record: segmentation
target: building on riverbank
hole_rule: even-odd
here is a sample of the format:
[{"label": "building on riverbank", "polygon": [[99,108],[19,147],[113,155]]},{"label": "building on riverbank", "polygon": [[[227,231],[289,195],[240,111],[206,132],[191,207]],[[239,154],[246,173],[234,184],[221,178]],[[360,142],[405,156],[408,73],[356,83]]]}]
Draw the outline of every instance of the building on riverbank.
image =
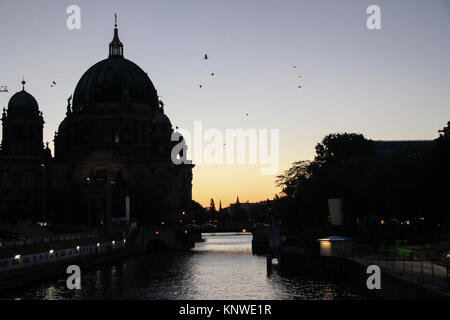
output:
[{"label": "building on riverbank", "polygon": [[65,116],[54,136],[54,157],[50,151],[48,144],[44,147],[43,140],[44,117],[35,98],[25,90],[25,80],[21,91],[13,95],[2,115],[3,137],[0,153],[0,221],[15,221],[29,219],[60,224],[93,226],[110,225],[114,219],[122,217],[135,218],[139,223],[148,225],[177,222],[180,214],[189,208],[191,204],[193,165],[189,162],[177,165],[172,162],[171,150],[179,141],[172,141],[173,128],[155,88],[147,74],[137,65],[124,57],[124,47],[119,37],[116,23],[113,39],[109,45],[109,56],[87,70],[77,84],[73,96],[68,99]]},{"label": "building on riverbank", "polygon": [[318,239],[320,246],[320,256],[335,256],[350,257],[354,256],[355,252],[355,244],[354,239],[348,237],[338,236],[332,236],[324,238]]}]

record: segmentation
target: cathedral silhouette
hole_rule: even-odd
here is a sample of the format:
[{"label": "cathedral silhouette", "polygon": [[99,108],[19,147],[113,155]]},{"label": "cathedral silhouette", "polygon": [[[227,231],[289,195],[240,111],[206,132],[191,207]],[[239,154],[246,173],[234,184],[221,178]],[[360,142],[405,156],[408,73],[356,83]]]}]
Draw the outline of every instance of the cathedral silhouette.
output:
[{"label": "cathedral silhouette", "polygon": [[48,146],[43,144],[43,115],[35,98],[25,90],[26,81],[22,81],[23,89],[12,96],[2,115],[3,138],[0,153],[0,222],[12,222],[24,220],[43,221],[60,225],[108,226],[118,221],[134,219],[145,225],[151,225],[176,223],[182,213],[190,208],[192,195],[192,169],[194,165],[189,162],[177,165],[171,161],[171,150],[178,142],[170,140],[173,130],[170,120],[164,113],[164,104],[160,101],[156,90],[148,76],[138,65],[124,58],[123,45],[119,39],[116,21],[113,40],[109,45],[109,57],[97,63],[87,70],[79,81],[72,96],[68,99],[66,116],[55,133],[54,140],[54,157]]}]

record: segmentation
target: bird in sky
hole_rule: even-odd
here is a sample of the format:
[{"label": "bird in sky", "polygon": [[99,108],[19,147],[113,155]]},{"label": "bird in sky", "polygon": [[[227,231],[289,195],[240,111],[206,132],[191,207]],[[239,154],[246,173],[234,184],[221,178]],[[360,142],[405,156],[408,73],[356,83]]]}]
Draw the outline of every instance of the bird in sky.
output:
[{"label": "bird in sky", "polygon": [[200,88],[202,88],[202,85],[199,85]]},{"label": "bird in sky", "polygon": [[297,68],[298,67],[294,65],[293,68]]},{"label": "bird in sky", "polygon": [[298,88],[302,88],[302,86],[298,86]]},{"label": "bird in sky", "polygon": [[214,73],[211,73],[211,76],[214,76]]},{"label": "bird in sky", "polygon": [[246,113],[246,116],[248,116],[248,113]]},{"label": "bird in sky", "polygon": [[208,55],[206,53],[204,56],[204,60],[207,60],[208,59]]}]

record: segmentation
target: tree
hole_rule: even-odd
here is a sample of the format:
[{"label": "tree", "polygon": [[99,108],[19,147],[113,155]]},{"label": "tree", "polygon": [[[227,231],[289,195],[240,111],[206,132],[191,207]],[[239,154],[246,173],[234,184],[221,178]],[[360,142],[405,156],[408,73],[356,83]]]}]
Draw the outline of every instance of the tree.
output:
[{"label": "tree", "polygon": [[292,167],[287,170],[276,178],[276,186],[281,187],[283,194],[290,198],[295,197],[302,187],[302,185],[308,181],[312,177],[311,166],[311,161],[297,161],[292,164]]},{"label": "tree", "polygon": [[341,166],[344,160],[359,158],[370,155],[374,153],[374,145],[373,141],[365,138],[362,134],[350,133],[334,133],[326,136],[321,142],[315,146],[316,154],[314,161],[321,166]]},{"label": "tree", "polygon": [[366,156],[373,154],[374,150],[373,141],[366,139],[363,135],[354,133],[334,133],[326,136],[316,147],[316,155],[314,161],[298,161],[293,163],[292,167],[277,177],[276,182],[277,186],[281,187],[284,197],[277,201],[282,212],[279,213],[284,225],[289,229],[303,230],[313,226],[320,227],[325,225],[328,217],[328,208],[327,199],[336,196],[342,197],[346,189],[346,179],[343,168],[346,163],[351,164]]},{"label": "tree", "polygon": [[206,215],[206,211],[201,204],[193,200],[192,199],[191,205],[191,209],[190,209],[193,220],[192,222],[199,224],[203,224],[208,220]]},{"label": "tree", "polygon": [[447,141],[445,142],[450,143],[450,121],[448,121],[447,124],[447,126],[443,128],[444,129],[439,131],[440,135],[440,137],[436,140]]},{"label": "tree", "polygon": [[436,159],[438,159],[444,162],[447,162],[450,158],[450,120],[445,127],[441,130],[439,130],[440,135],[436,140],[435,138],[435,143],[436,143],[432,151],[432,156]]},{"label": "tree", "polygon": [[429,211],[433,213],[440,221],[446,224],[450,224],[450,207],[448,204],[448,196],[450,192],[450,122],[448,122],[446,127],[439,131],[440,135],[435,141],[435,144],[432,149],[429,164],[427,171],[429,199]]}]

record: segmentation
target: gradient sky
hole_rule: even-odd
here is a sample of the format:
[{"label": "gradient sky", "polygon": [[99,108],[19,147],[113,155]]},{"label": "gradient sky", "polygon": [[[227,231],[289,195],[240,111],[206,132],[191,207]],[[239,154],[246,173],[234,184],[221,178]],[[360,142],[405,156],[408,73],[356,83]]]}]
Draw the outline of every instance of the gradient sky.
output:
[{"label": "gradient sky", "polygon": [[[201,120],[205,128],[232,129],[239,128],[280,129],[280,174],[296,160],[313,159],[314,147],[326,134],[334,132],[359,132],[372,139],[434,139],[450,118],[450,0],[370,0],[314,0],[240,0],[82,1],[42,0],[36,1],[0,0],[1,57],[0,84],[9,86],[9,93],[0,93],[0,107],[5,107],[13,93],[21,89],[22,75],[27,83],[26,88],[37,100],[45,117],[44,138],[52,143],[54,132],[65,115],[67,99],[73,92],[80,77],[93,64],[107,57],[109,44],[113,35],[114,13],[118,14],[119,34],[124,46],[125,57],[137,63],[150,77],[166,105],[165,110],[173,125],[192,130],[194,121]],[[207,206],[211,197],[225,205],[239,197],[241,201],[253,202],[270,198],[279,191],[274,184],[275,176],[261,176],[259,165],[201,165],[194,168],[193,199]],[[368,30],[366,26],[366,8],[373,3],[381,7],[382,30]],[[67,8],[71,3],[81,7],[81,30],[66,29]],[[209,61],[202,61],[204,52],[208,54]],[[53,79],[57,84],[54,88],[49,87]]]}]

